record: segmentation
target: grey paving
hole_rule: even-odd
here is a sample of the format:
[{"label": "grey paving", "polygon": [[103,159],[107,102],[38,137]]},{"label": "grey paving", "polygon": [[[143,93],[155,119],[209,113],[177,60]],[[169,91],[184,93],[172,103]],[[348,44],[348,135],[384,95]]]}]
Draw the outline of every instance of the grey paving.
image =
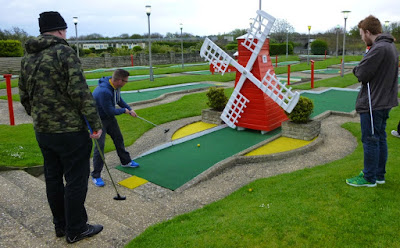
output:
[{"label": "grey paving", "polygon": [[[313,151],[301,152],[279,159],[242,163],[231,163],[222,170],[210,175],[182,190],[171,191],[151,183],[147,183],[132,190],[117,185],[120,194],[127,197],[127,201],[117,201],[113,200],[115,193],[108,175],[103,171],[106,186],[101,188],[95,187],[90,181],[86,204],[90,223],[100,224],[104,225],[104,231],[95,236],[72,245],[69,247],[122,247],[132,239],[144,231],[147,227],[169,219],[175,216],[195,210],[215,201],[224,198],[236,190],[257,179],[295,171],[320,165],[342,158],[353,152],[357,144],[356,139],[346,130],[340,127],[345,122],[359,122],[358,117],[330,115],[321,120],[322,126],[320,136],[322,142]],[[45,185],[43,181],[43,176],[36,178],[21,170],[0,172],[0,247],[66,247],[65,239],[55,237],[52,223],[51,214],[45,196]],[[134,157],[150,148],[170,140],[172,134],[180,127],[199,120],[198,116],[160,125],[152,129],[140,138],[128,149]],[[106,160],[115,181],[119,181],[131,176],[114,169],[120,163],[115,152],[106,153]],[[30,122],[22,116],[18,116],[16,123]],[[173,101],[182,96],[173,96],[163,99],[163,101]],[[147,107],[150,103],[135,105],[135,109]],[[170,132],[166,134],[162,131],[170,127]]]}]

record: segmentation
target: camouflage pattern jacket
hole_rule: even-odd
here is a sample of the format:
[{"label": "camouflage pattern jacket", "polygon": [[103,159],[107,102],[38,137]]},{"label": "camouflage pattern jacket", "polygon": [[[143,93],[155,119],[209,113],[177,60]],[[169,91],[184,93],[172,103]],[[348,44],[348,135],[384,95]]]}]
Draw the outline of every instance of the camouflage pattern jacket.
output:
[{"label": "camouflage pattern jacket", "polygon": [[101,122],[97,112],[95,102],[87,85],[81,67],[81,63],[75,52],[64,39],[51,35],[41,35],[27,41],[25,45],[27,53],[21,63],[21,71],[18,85],[21,102],[25,109],[28,115],[32,115],[35,131],[43,133],[57,133],[74,132],[88,130],[82,115],[85,115],[94,131],[101,129]]}]

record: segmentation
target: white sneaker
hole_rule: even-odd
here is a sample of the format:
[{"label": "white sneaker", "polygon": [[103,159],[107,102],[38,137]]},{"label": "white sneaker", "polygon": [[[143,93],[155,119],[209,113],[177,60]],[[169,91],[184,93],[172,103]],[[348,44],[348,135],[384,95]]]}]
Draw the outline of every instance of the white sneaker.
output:
[{"label": "white sneaker", "polygon": [[391,133],[392,135],[398,138],[400,138],[400,134],[395,130],[392,130]]}]

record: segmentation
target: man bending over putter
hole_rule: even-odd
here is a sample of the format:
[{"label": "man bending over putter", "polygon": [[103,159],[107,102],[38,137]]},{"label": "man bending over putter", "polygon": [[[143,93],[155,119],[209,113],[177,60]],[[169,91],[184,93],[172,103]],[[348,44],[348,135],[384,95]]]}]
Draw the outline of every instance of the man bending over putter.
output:
[{"label": "man bending over putter", "polygon": [[[132,160],[129,153],[125,150],[124,141],[118,123],[115,116],[125,113],[135,117],[137,116],[134,110],[132,110],[128,104],[121,98],[120,89],[128,82],[129,72],[122,69],[117,69],[113,74],[113,76],[105,77],[99,79],[99,85],[93,92],[93,96],[96,102],[97,109],[103,125],[103,131],[101,136],[98,140],[99,147],[95,146],[93,157],[93,165],[94,169],[91,174],[93,183],[97,186],[100,187],[104,186],[105,184],[101,177],[101,172],[103,168],[104,164],[98,149],[101,149],[101,152],[104,153],[105,138],[108,133],[113,141],[122,166],[127,167],[135,168],[139,166],[139,164]],[[116,103],[121,108],[116,108]]]}]

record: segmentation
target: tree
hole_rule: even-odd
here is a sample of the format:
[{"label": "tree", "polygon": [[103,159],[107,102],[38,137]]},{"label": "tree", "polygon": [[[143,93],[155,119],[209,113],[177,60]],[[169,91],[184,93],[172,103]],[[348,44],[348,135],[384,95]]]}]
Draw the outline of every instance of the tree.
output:
[{"label": "tree", "polygon": [[130,37],[128,33],[124,33],[120,35],[119,38],[124,39],[128,39]]},{"label": "tree", "polygon": [[101,39],[105,38],[100,34],[96,33],[92,33],[94,34],[84,35],[79,36],[79,38],[77,39],[84,40],[94,40]]},{"label": "tree", "polygon": [[286,39],[289,32],[289,35],[294,32],[294,29],[292,25],[284,19],[276,19],[276,20],[272,28],[271,29],[271,35],[270,33],[271,38],[275,40],[278,43],[282,43],[286,42]]},{"label": "tree", "polygon": [[393,35],[397,42],[400,42],[400,22],[392,22],[391,24],[390,22],[389,30],[392,35]]},{"label": "tree", "polygon": [[228,34],[231,35],[236,39],[236,38],[246,34],[247,32],[247,30],[245,29],[236,29],[232,31]]},{"label": "tree", "polygon": [[140,39],[144,38],[142,35],[138,34],[132,34],[134,35],[130,36],[130,39]]}]

